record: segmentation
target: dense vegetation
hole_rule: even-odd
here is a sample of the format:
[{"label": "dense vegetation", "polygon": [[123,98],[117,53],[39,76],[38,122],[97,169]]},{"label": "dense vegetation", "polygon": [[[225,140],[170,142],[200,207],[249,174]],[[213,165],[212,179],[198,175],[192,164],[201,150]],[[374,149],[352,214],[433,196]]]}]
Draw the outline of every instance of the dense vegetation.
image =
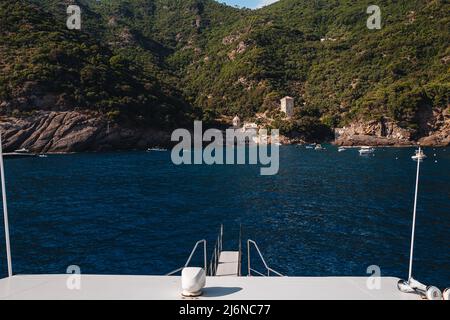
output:
[{"label": "dense vegetation", "polygon": [[[39,92],[54,92],[64,98],[64,103],[56,104],[61,108],[93,108],[119,117],[123,115],[162,126],[172,126],[192,117],[211,119],[223,114],[252,118],[256,113],[275,110],[281,97],[288,94],[296,99],[296,117],[294,122],[279,124],[286,130],[310,131],[312,127],[322,132],[323,126],[341,126],[357,118],[370,119],[389,118],[406,128],[419,129],[418,115],[449,105],[450,20],[450,4],[444,0],[409,0],[401,1],[379,0],[383,18],[381,30],[368,30],[366,9],[373,1],[333,0],[282,0],[269,7],[254,11],[229,7],[211,0],[143,0],[73,1],[83,9],[83,26],[80,33],[65,29],[66,3],[57,0],[21,1],[3,0],[0,6],[0,54],[3,71],[0,77],[0,100],[11,100],[31,86]],[[28,108],[40,107],[28,101]]]},{"label": "dense vegetation", "polygon": [[152,66],[156,64],[150,60],[140,65],[137,58],[139,54],[133,56],[111,47],[102,39],[87,32],[69,31],[65,25],[67,20],[59,18],[50,10],[46,11],[40,6],[23,1],[3,1],[0,5],[0,52],[2,73],[0,75],[0,101],[11,101],[3,108],[18,114],[27,114],[36,109],[63,110],[71,110],[75,108],[96,110],[106,114],[112,119],[119,119],[164,127],[172,127],[183,122],[192,111],[176,88],[159,80]]}]

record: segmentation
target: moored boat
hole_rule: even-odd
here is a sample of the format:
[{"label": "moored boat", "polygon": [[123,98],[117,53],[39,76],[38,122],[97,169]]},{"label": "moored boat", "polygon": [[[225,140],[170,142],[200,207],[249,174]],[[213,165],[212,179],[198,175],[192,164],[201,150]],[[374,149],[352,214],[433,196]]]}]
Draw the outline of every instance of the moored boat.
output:
[{"label": "moored boat", "polygon": [[375,151],[376,150],[372,147],[364,146],[360,148],[359,153],[361,155],[369,155],[374,153]]},{"label": "moored boat", "polygon": [[423,160],[427,158],[427,156],[426,156],[420,146],[419,149],[415,151],[415,156],[414,154],[411,158],[414,160]]},{"label": "moored boat", "polygon": [[315,147],[315,150],[323,150],[324,149],[321,144],[317,144]]},{"label": "moored boat", "polygon": [[168,150],[164,148],[160,148],[156,147],[158,148],[151,148],[147,149],[147,152],[163,152]]}]

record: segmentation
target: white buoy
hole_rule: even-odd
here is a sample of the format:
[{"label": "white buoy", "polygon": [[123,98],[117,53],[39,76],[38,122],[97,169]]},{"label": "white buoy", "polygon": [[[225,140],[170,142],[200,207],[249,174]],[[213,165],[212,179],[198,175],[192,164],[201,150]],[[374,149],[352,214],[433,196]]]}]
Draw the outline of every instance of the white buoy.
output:
[{"label": "white buoy", "polygon": [[205,286],[206,282],[206,274],[204,268],[192,267],[187,267],[182,270],[182,296],[189,297],[196,297],[202,295],[202,290]]}]

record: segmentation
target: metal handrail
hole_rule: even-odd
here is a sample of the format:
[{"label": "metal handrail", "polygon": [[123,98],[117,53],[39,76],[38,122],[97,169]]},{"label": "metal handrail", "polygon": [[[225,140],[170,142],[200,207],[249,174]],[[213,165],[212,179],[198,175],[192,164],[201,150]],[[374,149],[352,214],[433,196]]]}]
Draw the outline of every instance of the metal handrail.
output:
[{"label": "metal handrail", "polygon": [[219,251],[219,241],[220,243],[219,235],[218,237],[215,244],[210,262],[209,269],[209,275],[214,276],[216,272],[218,262],[218,258],[220,254]]},{"label": "metal handrail", "polygon": [[201,243],[203,243],[204,251],[204,265],[205,273],[207,270],[207,242],[204,238],[203,240],[199,240],[195,245],[187,261],[184,266],[173,271],[165,275],[168,276],[169,276],[179,272],[180,271],[181,271],[189,265],[192,258],[198,247]]},{"label": "metal handrail", "polygon": [[283,277],[283,275],[277,271],[269,267],[260,251],[258,246],[255,241],[249,239],[247,242],[247,249],[248,257],[247,255],[248,263],[248,276],[251,276],[252,271],[257,274],[261,276],[267,276],[257,271],[251,268],[251,259],[250,254],[251,244],[253,244],[257,251],[262,262],[263,262],[265,269],[266,267],[267,275],[269,278],[271,273],[271,272],[279,276]]},{"label": "metal handrail", "polygon": [[219,261],[220,253],[222,252],[223,246],[223,223],[220,228],[219,234],[216,241],[213,252],[210,262],[209,269],[209,275],[211,276],[215,276],[216,274]]}]

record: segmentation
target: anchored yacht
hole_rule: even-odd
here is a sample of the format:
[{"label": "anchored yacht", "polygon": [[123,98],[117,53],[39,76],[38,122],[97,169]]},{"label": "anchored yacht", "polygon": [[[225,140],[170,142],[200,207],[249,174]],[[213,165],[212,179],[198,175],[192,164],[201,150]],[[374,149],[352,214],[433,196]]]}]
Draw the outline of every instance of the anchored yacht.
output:
[{"label": "anchored yacht", "polygon": [[359,153],[361,155],[369,155],[374,153],[375,151],[375,149],[371,147],[365,146],[364,146],[360,148]]},{"label": "anchored yacht", "polygon": [[23,148],[13,151],[16,153],[27,154],[31,152],[29,150],[25,148]]},{"label": "anchored yacht", "polygon": [[[449,299],[449,290],[442,291],[432,286],[426,286],[412,278],[412,268],[419,171],[420,161],[418,162],[411,246],[409,276],[407,281],[392,277],[289,277],[270,267],[255,240],[248,239],[243,247],[242,228],[240,232],[236,250],[227,251],[223,250],[223,225],[221,227],[211,254],[208,260],[207,240],[198,240],[183,266],[163,276],[153,275],[93,275],[72,273],[56,275],[19,275],[14,273],[11,253],[2,148],[0,135],[0,166],[8,276],[0,281],[0,299],[65,300],[137,300],[177,300],[181,299],[210,300],[370,300],[377,299],[386,300]],[[200,248],[203,252],[202,265],[192,266],[192,258]],[[246,272],[242,275],[242,253],[247,250]],[[258,270],[253,264],[256,257],[264,269]],[[378,286],[373,286],[373,281],[378,282]]]},{"label": "anchored yacht", "polygon": [[323,146],[321,144],[317,144],[315,147],[315,150],[324,150]]},{"label": "anchored yacht", "polygon": [[427,158],[427,157],[424,153],[420,146],[419,145],[419,149],[415,151],[415,155],[411,157],[414,160],[423,160]]},{"label": "anchored yacht", "polygon": [[25,148],[20,148],[22,149],[15,150],[14,152],[8,153],[4,153],[3,156],[5,158],[21,158],[32,157],[36,157],[37,155],[33,153],[29,153],[31,152],[29,150]]},{"label": "anchored yacht", "polygon": [[169,150],[164,148],[154,147],[156,148],[149,148],[148,147],[147,152],[164,152]]}]

